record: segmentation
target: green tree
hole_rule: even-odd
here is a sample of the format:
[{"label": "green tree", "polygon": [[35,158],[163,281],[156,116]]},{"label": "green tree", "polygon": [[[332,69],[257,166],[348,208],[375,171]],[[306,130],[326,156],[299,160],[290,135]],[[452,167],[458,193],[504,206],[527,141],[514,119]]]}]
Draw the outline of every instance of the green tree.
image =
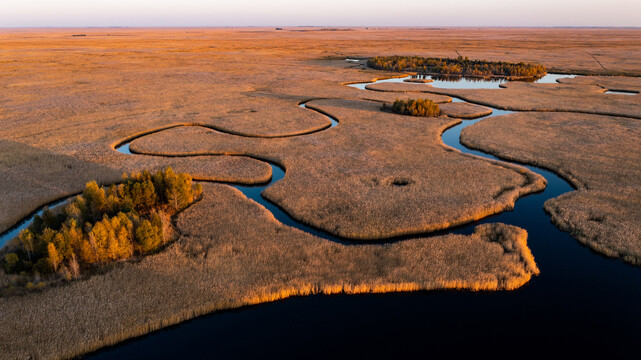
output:
[{"label": "green tree", "polygon": [[47,257],[42,257],[34,264],[33,269],[37,272],[43,274],[53,273],[53,268],[49,258]]},{"label": "green tree", "polygon": [[4,256],[4,268],[6,273],[10,273],[14,272],[19,261],[19,256],[15,253],[10,253]]}]

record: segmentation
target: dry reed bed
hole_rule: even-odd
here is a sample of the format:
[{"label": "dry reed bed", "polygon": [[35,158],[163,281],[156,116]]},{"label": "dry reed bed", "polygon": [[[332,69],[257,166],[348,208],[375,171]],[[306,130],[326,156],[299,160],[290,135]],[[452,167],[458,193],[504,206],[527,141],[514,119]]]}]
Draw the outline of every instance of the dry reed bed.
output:
[{"label": "dry reed bed", "polygon": [[0,232],[3,232],[21,220],[33,211],[43,205],[79,192],[84,188],[85,183],[94,179],[104,183],[115,182],[120,180],[122,173],[107,166],[79,160],[74,157],[60,154],[8,140],[0,140]]},{"label": "dry reed bed", "polygon": [[250,102],[245,101],[242,107],[228,110],[228,115],[216,119],[215,127],[224,132],[246,136],[271,138],[276,137],[295,136],[321,130],[330,126],[331,122],[319,114],[297,107],[292,101],[282,100],[275,98],[269,98],[253,97]]},{"label": "dry reed bed", "polygon": [[298,295],[429,290],[435,289],[506,290],[518,288],[539,272],[526,243],[527,233],[522,229],[501,224],[488,224],[477,227],[475,233],[469,236],[451,235],[416,239],[385,245],[344,245],[323,240],[277,222],[269,212],[234,189],[224,185],[205,184],[203,200],[179,214],[175,224],[182,236],[161,253],[147,257],[138,262],[121,263],[109,272],[40,293],[0,299],[0,311],[3,315],[3,325],[0,329],[1,359],[43,358],[52,359],[73,357],[213,311],[234,308]]},{"label": "dry reed bed", "polygon": [[426,119],[391,114],[380,111],[380,104],[353,100],[315,100],[306,105],[330,114],[339,119],[339,127],[301,137],[269,140],[242,138],[198,128],[180,128],[163,131],[134,141],[130,147],[137,152],[156,155],[241,154],[272,160],[286,167],[285,177],[265,190],[264,196],[281,207],[295,219],[342,237],[367,240],[442,230],[513,208],[516,198],[545,188],[545,179],[523,168],[464,155],[442,145],[441,132],[461,121],[443,117]]},{"label": "dry reed bed", "polygon": [[348,99],[350,98],[355,99],[371,100],[373,101],[386,102],[390,103],[394,101],[399,98],[406,99],[428,99],[436,103],[441,104],[450,103],[452,102],[452,98],[448,96],[433,94],[429,94],[425,93],[421,94],[413,93],[402,93],[404,94],[383,92],[365,91],[359,90],[355,97],[354,94],[344,94],[349,96],[341,97]]},{"label": "dry reed bed", "polygon": [[[9,180],[0,186],[12,211],[0,214],[0,230],[45,202],[81,190],[85,180],[94,178],[105,183],[117,180],[121,173],[156,166],[157,160],[119,156],[110,148],[114,142],[148,130],[180,123],[200,123],[254,135],[280,135],[297,133],[327,123],[320,115],[295,108],[298,102],[315,98],[369,98],[381,101],[394,101],[395,94],[372,94],[341,85],[344,81],[363,82],[378,77],[400,75],[354,68],[341,58],[349,56],[363,57],[388,54],[405,54],[444,57],[467,56],[480,59],[536,62],[561,71],[608,74],[627,72],[641,74],[639,29],[583,29],[450,29],[446,31],[431,29],[370,29],[344,32],[279,32],[269,29],[247,31],[243,29],[199,29],[198,36],[184,29],[81,29],[88,36],[72,38],[68,29],[22,30],[3,30],[0,34],[3,50],[0,54],[0,82],[7,85],[0,101],[0,138],[40,149],[46,152],[70,157],[71,167],[62,166],[48,156],[35,158],[19,171],[4,166],[0,171]],[[21,150],[17,147],[5,156],[19,158]],[[447,96],[440,96],[436,102],[449,101]],[[30,183],[14,187],[23,178]],[[247,181],[244,175],[237,180]]]},{"label": "dry reed bed", "polygon": [[502,89],[441,89],[429,86],[406,83],[382,83],[367,85],[368,89],[377,91],[394,92],[418,92],[432,93],[458,97],[470,102],[502,109],[518,111],[537,111],[572,112],[641,118],[641,100],[633,96],[604,94],[604,89],[600,86],[589,84],[571,84],[559,83],[555,84],[515,82],[501,83]]},{"label": "dry reed bed", "polygon": [[443,115],[455,118],[468,119],[473,119],[489,115],[493,112],[492,109],[482,106],[468,103],[460,102],[453,103],[449,103],[438,105]]},{"label": "dry reed bed", "polygon": [[[453,57],[458,52],[475,59],[539,62],[556,71],[609,74],[616,73],[641,74],[641,30],[585,29],[451,29],[447,31],[395,29],[340,32],[277,32],[264,28],[262,33],[240,29],[204,29],[195,37],[184,29],[109,29],[109,38],[105,29],[82,29],[87,37],[71,38],[67,29],[41,30],[5,30],[0,34],[3,50],[0,54],[0,79],[6,88],[0,100],[0,138],[13,143],[5,146],[0,160],[16,160],[0,163],[3,209],[13,209],[0,215],[0,228],[52,198],[80,191],[88,178],[107,183],[120,179],[120,173],[169,165],[182,170],[202,167],[195,160],[122,155],[112,150],[113,143],[137,133],[181,123],[200,123],[258,135],[300,132],[302,128],[319,126],[322,120],[318,115],[295,110],[296,103],[314,98],[369,98],[380,101],[393,101],[396,94],[365,92],[341,85],[342,81],[366,82],[383,73],[351,69],[349,62],[323,59],[341,49],[348,55],[415,54],[418,47],[421,55]],[[211,272],[202,250],[227,238],[246,245],[251,237],[244,232],[234,234],[243,211],[222,207],[215,217],[195,205],[190,223],[212,224],[195,243],[196,236],[183,239],[164,252],[135,264],[122,264],[109,273],[62,288],[14,299],[0,299],[0,308],[5,326],[0,329],[1,358],[20,358],[39,352],[43,357],[71,356],[219,308],[239,306],[254,299],[292,289],[321,288],[311,279],[247,294],[239,292],[244,300],[220,296],[214,304],[208,290],[223,291],[225,281],[241,287],[244,267],[222,268],[230,278],[221,280],[220,274]],[[488,191],[487,181],[496,185],[505,181],[496,168],[484,162],[468,176],[453,175],[447,171],[460,170],[475,163],[459,155],[451,158],[462,165],[444,169],[429,165],[445,184],[467,186],[475,176],[478,181],[473,190]],[[267,168],[244,158],[234,158],[239,164],[230,164],[223,158],[208,157],[209,161],[220,161],[220,168],[200,174],[218,178],[223,175],[249,182],[264,178]],[[476,235],[468,237],[437,237],[429,240],[456,239],[450,264],[472,265],[479,261]],[[274,140],[273,145],[255,145],[256,141],[235,137],[228,148],[239,154],[253,152],[279,161],[287,140]],[[408,278],[370,282],[371,289],[415,289],[423,267],[437,266],[439,262],[408,265]],[[507,288],[509,284],[489,276],[482,279],[441,279],[440,285],[496,283]],[[338,288],[359,289],[368,282],[344,282],[340,279],[322,286],[327,291]],[[528,276],[521,268],[512,278],[514,287]],[[325,139],[306,135],[307,148]],[[298,274],[292,271],[272,281],[290,280]],[[383,186],[396,180],[384,169]],[[446,95],[428,95],[440,102],[451,101]],[[230,246],[221,256],[235,254],[239,247]],[[353,137],[356,142],[376,141],[380,139]],[[268,248],[275,252],[286,248],[281,243]],[[278,233],[302,234],[287,227]],[[212,233],[212,229],[229,232],[229,237]],[[502,259],[517,257],[501,252]],[[239,230],[246,231],[248,223],[243,222]],[[393,151],[385,155],[394,163]],[[253,218],[248,211],[242,221]],[[589,53],[598,53],[598,63]],[[227,258],[207,256],[222,262]],[[454,124],[452,120],[440,120],[444,124]],[[407,255],[410,260],[417,252],[411,251]],[[278,241],[280,234],[266,240]],[[603,37],[617,41],[604,42]]]},{"label": "dry reed bed", "polygon": [[559,79],[559,82],[568,84],[585,85],[596,85],[604,89],[609,90],[620,91],[635,92],[639,93],[641,90],[641,78],[637,77],[623,77],[601,76],[578,76],[574,78],[565,78]]},{"label": "dry reed bed", "polygon": [[113,164],[119,164],[118,167],[110,167],[86,161],[79,160],[75,157],[59,154],[7,140],[0,140],[0,177],[2,177],[2,195],[0,199],[0,232],[4,232],[40,206],[82,191],[86,183],[94,179],[103,184],[109,184],[121,181],[122,172],[132,172],[146,170],[157,170],[170,166],[180,172],[191,173],[196,180],[231,182],[247,184],[263,183],[271,179],[271,169],[269,165],[261,161],[245,157],[229,157],[213,156],[169,159],[156,157],[123,155],[112,150]]},{"label": "dry reed bed", "polygon": [[495,154],[502,157],[551,169],[570,181],[578,190],[547,201],[544,208],[551,214],[554,223],[591,248],[608,256],[616,257],[637,265],[641,265],[641,179],[641,128],[637,119],[581,114],[559,113],[521,113],[487,119],[463,130],[461,140],[465,145]]}]

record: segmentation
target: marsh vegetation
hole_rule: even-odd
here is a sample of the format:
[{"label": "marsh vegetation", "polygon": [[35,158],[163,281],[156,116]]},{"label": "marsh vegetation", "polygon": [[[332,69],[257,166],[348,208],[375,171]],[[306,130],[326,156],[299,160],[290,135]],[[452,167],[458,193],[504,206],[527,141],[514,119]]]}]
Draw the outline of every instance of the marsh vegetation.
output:
[{"label": "marsh vegetation", "polygon": [[406,115],[426,117],[435,117],[441,114],[438,104],[431,100],[427,99],[398,99],[390,106],[383,103],[382,110],[392,112],[397,114]]},{"label": "marsh vegetation", "polygon": [[[8,49],[0,55],[11,90],[2,113],[0,172],[5,180],[0,225],[7,228],[46,202],[79,192],[93,178],[103,185],[117,182],[122,172],[170,165],[220,181],[268,178],[269,166],[250,165],[254,159],[203,156],[198,160],[188,157],[125,156],[114,151],[112,144],[122,136],[137,134],[176,122],[205,123],[230,131],[259,136],[294,135],[320,124],[320,117],[295,109],[293,100],[354,97],[393,102],[397,93],[355,92],[338,86],[339,81],[368,81],[373,74],[326,65],[329,61],[310,61],[338,48],[351,54],[370,54],[392,48],[407,54],[417,48],[451,54],[464,41],[477,58],[496,56],[499,47],[504,60],[535,59],[561,72],[641,74],[638,57],[630,56],[635,30],[513,29],[502,31],[474,29],[440,31],[411,29],[355,31],[343,34],[317,33],[312,42],[307,34],[287,31],[276,37],[261,37],[259,32],[213,28],[196,37],[181,30],[122,30],[122,36],[83,38],[82,51],[61,48],[60,40],[69,30],[49,30],[18,39],[13,31],[2,36]],[[243,205],[252,205],[223,185],[212,185],[212,202],[202,201],[176,216],[176,226],[185,236],[152,255],[104,268],[111,269],[79,281],[24,296],[2,298],[1,359],[70,357],[207,312],[294,293],[341,289],[374,289],[416,281],[422,289],[435,288],[429,281],[450,275],[443,284],[469,284],[527,277],[501,273],[487,243],[455,237],[449,241],[398,242],[403,246],[334,247],[313,237],[290,241],[305,234],[255,220],[260,214]],[[208,144],[210,153],[268,154],[289,164],[287,177],[270,187],[271,199],[310,225],[366,238],[441,224],[459,223],[500,210],[482,207],[496,195],[496,185],[519,192],[523,179],[513,180],[495,165],[443,149],[439,135],[456,121],[443,117],[419,121],[382,112],[379,104],[340,102],[330,108],[328,100],[321,104],[341,120],[341,127],[309,137],[273,140],[220,136],[208,142],[193,141],[182,133],[161,144],[176,153],[189,154]],[[413,310],[409,319],[432,322],[436,333],[449,337],[439,324],[458,323],[480,342],[510,326],[505,343],[545,334],[545,320],[553,316],[560,321],[558,333],[586,339],[603,335],[602,345],[622,344],[617,335],[635,333],[634,324],[639,315],[630,311],[640,295],[628,285],[638,282],[637,269],[596,257],[555,228],[541,210],[542,204],[529,205],[533,195],[519,204],[517,210],[534,206],[540,216],[523,216],[514,224],[529,231],[546,274],[522,292],[477,295],[459,294],[468,306],[460,307],[459,295],[452,292],[431,294],[412,310],[436,308],[445,320]],[[614,114],[638,112],[634,99],[621,100],[590,87],[551,85],[547,87],[518,83],[500,91],[436,90],[444,94],[525,110],[597,111]],[[390,328],[400,330],[385,335],[391,347],[402,348],[413,335],[425,336],[405,321],[389,327],[392,316],[376,319],[371,340]],[[591,53],[600,52],[609,65],[607,71],[584,55],[588,46]],[[518,258],[500,249],[507,272]],[[24,161],[26,145],[42,153],[29,162]],[[370,333],[350,329],[355,341],[367,340]],[[54,50],[56,62],[46,62],[47,76],[42,75],[43,59],[51,59]],[[445,99],[445,95],[418,94],[420,98]],[[149,55],[132,62],[131,54],[139,51]],[[215,339],[234,344],[229,332]],[[563,294],[544,303],[536,300],[551,294]],[[486,322],[487,303],[492,305],[492,322]],[[388,308],[409,308],[404,299]],[[413,179],[410,186],[395,185],[403,178]],[[602,219],[600,213],[575,220]],[[360,323],[348,311],[347,323]],[[310,326],[309,334],[319,335],[318,326]],[[281,335],[276,327],[267,326],[268,331]],[[315,272],[300,274],[305,266]],[[99,262],[85,269],[100,269]],[[65,160],[51,161],[64,153]],[[448,116],[446,104],[439,109]]]},{"label": "marsh vegetation", "polygon": [[176,173],[169,167],[154,174],[145,171],[124,176],[123,183],[102,188],[94,181],[88,183],[82,194],[69,201],[63,208],[45,211],[42,216],[36,215],[32,224],[3,249],[2,264],[5,274],[17,275],[3,285],[9,287],[26,283],[27,287],[43,287],[42,275],[54,281],[63,278],[69,280],[80,277],[82,272],[113,262],[153,253],[161,248],[172,238],[170,217],[190,205],[202,192],[200,184],[192,184],[191,176],[184,173]]},{"label": "marsh vegetation", "polygon": [[482,60],[471,60],[460,56],[454,59],[450,58],[429,58],[417,56],[376,56],[368,60],[368,66],[375,69],[393,71],[410,71],[417,72],[421,74],[431,74],[455,76],[478,77],[502,77],[533,78],[542,76],[547,73],[546,67],[542,65],[523,63],[497,62]]}]

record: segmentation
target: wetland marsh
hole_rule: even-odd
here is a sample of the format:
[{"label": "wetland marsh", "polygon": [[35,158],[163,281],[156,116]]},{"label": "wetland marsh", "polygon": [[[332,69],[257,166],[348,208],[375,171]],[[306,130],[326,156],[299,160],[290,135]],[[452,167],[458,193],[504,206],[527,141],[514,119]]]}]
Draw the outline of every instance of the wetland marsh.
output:
[{"label": "wetland marsh", "polygon": [[[31,33],[19,31],[2,35],[9,50],[0,55],[6,66],[0,74],[11,89],[1,104],[0,174],[6,183],[0,216],[1,242],[13,237],[29,213],[78,193],[89,179],[105,185],[118,182],[122,173],[173,167],[203,183],[203,199],[174,216],[172,223],[179,237],[159,253],[116,264],[104,273],[21,296],[0,298],[5,327],[0,330],[1,358],[41,358],[203,357],[295,356],[417,356],[475,352],[494,343],[504,351],[538,353],[629,355],[641,328],[641,271],[637,265],[638,159],[636,131],[641,112],[639,77],[639,73],[637,30],[450,30],[393,30],[397,40],[388,40],[388,30],[359,30],[337,33],[234,29],[202,30],[196,36],[181,29],[113,30],[123,37],[96,38],[101,29],[87,29],[85,37],[69,39],[62,30]],[[366,59],[383,54],[419,52],[428,57],[455,57],[459,52],[476,59],[544,64],[550,73],[533,82],[418,76],[419,83],[406,82],[412,75],[368,69]],[[424,118],[391,114],[380,109],[398,99],[434,101],[443,115]],[[599,36],[617,37],[625,45],[600,48]],[[32,74],[38,61],[52,69],[40,78]],[[572,41],[586,38],[599,60]],[[531,39],[526,43],[514,42],[514,36]],[[76,50],[59,45],[72,41]]]},{"label": "wetland marsh", "polygon": [[[457,346],[460,336],[472,339],[458,354],[472,354],[474,347],[492,343],[499,333],[504,351],[517,351],[523,347],[522,339],[528,342],[545,341],[548,347],[556,347],[563,354],[587,355],[596,353],[627,354],[626,348],[636,343],[636,335],[641,329],[639,322],[622,319],[628,316],[641,317],[641,310],[636,305],[641,299],[641,290],[629,285],[641,282],[641,270],[619,261],[605,258],[580,245],[570,236],[553,225],[543,208],[546,201],[574,190],[569,183],[551,171],[528,165],[521,165],[545,177],[547,184],[545,190],[518,200],[514,209],[453,230],[456,234],[470,234],[478,223],[502,222],[528,230],[528,244],[543,272],[523,288],[510,292],[415,292],[402,294],[313,296],[291,299],[232,312],[210,315],[92,355],[90,359],[109,359],[124,356],[130,357],[148,354],[161,358],[170,358],[176,354],[172,349],[178,341],[182,353],[194,357],[204,357],[209,350],[201,350],[196,344],[205,340],[224,355],[235,356],[275,356],[285,347],[293,353],[301,352],[321,339],[334,342],[337,338],[350,338],[350,343],[315,352],[313,359],[327,356],[338,351],[345,355],[374,356],[417,356],[428,350],[434,354],[449,354],[448,348]],[[444,144],[460,151],[490,159],[503,161],[493,155],[470,149],[459,143],[462,129],[491,117],[507,115],[514,112],[494,109],[492,115],[462,122],[446,130],[442,136]],[[319,236],[328,236],[294,221],[259,195],[260,191],[248,191],[240,188],[244,194],[265,206],[282,222]],[[365,348],[354,349],[354,344],[365,344],[377,338],[395,349],[389,352]],[[397,329],[382,337],[380,327]],[[254,348],[240,346],[246,341],[261,345]],[[416,342],[419,347],[403,347],[407,341]],[[531,354],[544,354],[548,349],[531,350]],[[584,347],[585,341],[597,342],[591,348]],[[351,325],[340,321],[349,316]],[[622,348],[612,349],[608,344],[616,344]],[[285,174],[280,171],[273,182]],[[511,334],[505,332],[506,327],[513,330]],[[274,334],[288,334],[284,338]]]}]

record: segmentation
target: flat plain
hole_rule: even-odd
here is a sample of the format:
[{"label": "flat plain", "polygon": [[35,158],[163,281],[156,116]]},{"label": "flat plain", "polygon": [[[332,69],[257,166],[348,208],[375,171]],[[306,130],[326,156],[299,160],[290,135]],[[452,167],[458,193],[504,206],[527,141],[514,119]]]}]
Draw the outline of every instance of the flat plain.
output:
[{"label": "flat plain", "polygon": [[[468,118],[487,114],[491,107],[526,112],[485,119],[463,131],[462,143],[512,160],[549,168],[570,181],[577,190],[547,202],[546,207],[556,225],[600,253],[639,265],[639,143],[640,95],[605,94],[607,90],[638,92],[641,87],[641,29],[453,29],[404,28],[327,31],[313,28],[139,29],[100,29],[4,30],[0,35],[0,194],[0,233],[43,205],[79,192],[90,179],[105,184],[119,182],[122,173],[169,166],[191,173],[196,180],[249,184],[265,183],[273,174],[268,162],[285,168],[285,177],[267,188],[263,195],[296,220],[341,238],[347,243],[327,241],[278,222],[268,211],[227,185],[205,185],[204,198],[176,217],[177,240],[163,251],[135,262],[118,263],[103,274],[26,295],[0,298],[3,326],[0,331],[1,358],[63,358],[75,356],[206,313],[298,295],[450,289],[471,290],[514,290],[540,272],[527,245],[527,230],[503,224],[480,224],[472,235],[428,235],[514,208],[517,199],[546,187],[544,178],[518,165],[466,155],[441,143],[442,132]],[[370,69],[345,59],[398,54],[542,63],[551,72],[586,75],[549,84],[511,82],[491,90],[436,89],[428,83],[378,83],[361,90],[344,85],[403,75]],[[381,112],[382,103],[405,98],[429,98],[443,105],[441,118],[421,119]],[[114,148],[129,140],[135,156],[118,152]],[[411,237],[383,244],[378,241],[401,236]],[[452,102],[452,96],[474,103]],[[339,121],[334,128],[326,114]]]}]

